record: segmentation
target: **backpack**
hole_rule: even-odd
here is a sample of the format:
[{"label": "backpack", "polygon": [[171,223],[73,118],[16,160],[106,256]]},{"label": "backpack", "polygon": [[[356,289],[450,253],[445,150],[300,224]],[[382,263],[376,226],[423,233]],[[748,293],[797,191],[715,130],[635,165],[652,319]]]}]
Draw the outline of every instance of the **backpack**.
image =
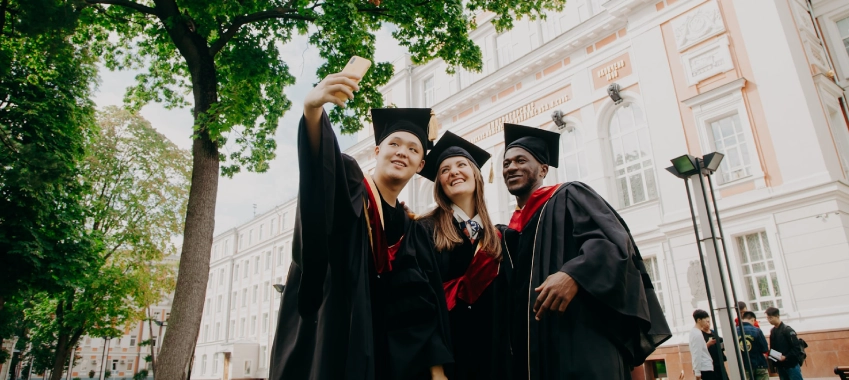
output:
[{"label": "backpack", "polygon": [[808,346],[808,345],[804,339],[800,338],[798,338],[798,340],[800,348],[800,352],[799,365],[803,365],[806,359],[807,355],[805,350]]}]

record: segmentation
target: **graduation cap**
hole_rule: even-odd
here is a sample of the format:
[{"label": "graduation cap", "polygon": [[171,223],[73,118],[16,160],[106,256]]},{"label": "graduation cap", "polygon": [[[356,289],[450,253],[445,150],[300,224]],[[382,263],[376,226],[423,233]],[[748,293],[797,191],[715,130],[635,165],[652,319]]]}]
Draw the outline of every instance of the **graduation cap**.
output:
[{"label": "graduation cap", "polygon": [[487,162],[491,156],[488,152],[474,144],[449,131],[440,138],[438,142],[431,151],[425,158],[425,165],[419,174],[431,181],[435,181],[439,167],[444,160],[448,158],[460,156],[469,159],[473,164],[479,168]]},{"label": "graduation cap", "polygon": [[387,108],[377,109],[375,108],[371,110],[376,145],[379,145],[387,137],[393,133],[400,131],[409,132],[416,136],[420,141],[425,151],[433,147],[433,142],[436,138],[438,130],[438,123],[434,113],[430,108]]},{"label": "graduation cap", "polygon": [[505,151],[513,147],[519,147],[525,150],[535,157],[539,162],[553,167],[557,167],[559,160],[559,142],[560,134],[538,128],[525,126],[514,124],[504,123]]}]

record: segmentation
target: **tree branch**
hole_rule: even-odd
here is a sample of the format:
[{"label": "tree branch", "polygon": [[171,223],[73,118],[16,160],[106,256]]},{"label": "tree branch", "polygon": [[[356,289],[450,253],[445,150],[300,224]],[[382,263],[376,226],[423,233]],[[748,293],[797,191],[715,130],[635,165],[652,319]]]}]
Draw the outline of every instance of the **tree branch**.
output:
[{"label": "tree branch", "polygon": [[305,16],[298,14],[296,9],[292,8],[287,8],[279,7],[273,9],[236,17],[231,24],[218,40],[213,43],[210,48],[210,53],[215,56],[238,32],[243,25],[254,22],[270,19],[285,19],[296,20],[315,21],[315,17]]},{"label": "tree branch", "polygon": [[153,8],[140,4],[130,0],[85,0],[86,3],[91,5],[98,4],[118,5],[135,10],[139,12],[151,15],[157,15],[157,10]]}]

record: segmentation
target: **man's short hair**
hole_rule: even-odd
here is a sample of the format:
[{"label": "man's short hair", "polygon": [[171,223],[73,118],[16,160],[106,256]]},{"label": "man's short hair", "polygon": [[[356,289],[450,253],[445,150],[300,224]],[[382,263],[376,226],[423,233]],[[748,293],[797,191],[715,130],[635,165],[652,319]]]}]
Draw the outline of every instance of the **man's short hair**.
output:
[{"label": "man's short hair", "polygon": [[748,310],[747,304],[743,301],[739,301],[738,303],[737,301],[737,306],[738,310]]},{"label": "man's short hair", "polygon": [[773,317],[778,317],[780,316],[780,312],[778,308],[774,307],[770,307],[765,310],[765,311],[768,316]]},{"label": "man's short hair", "polygon": [[754,320],[757,318],[755,313],[751,311],[747,311],[742,314],[742,318],[745,320]]},{"label": "man's short hair", "polygon": [[709,314],[705,311],[700,309],[698,309],[693,312],[693,317],[696,322],[697,322],[702,319],[709,318]]}]

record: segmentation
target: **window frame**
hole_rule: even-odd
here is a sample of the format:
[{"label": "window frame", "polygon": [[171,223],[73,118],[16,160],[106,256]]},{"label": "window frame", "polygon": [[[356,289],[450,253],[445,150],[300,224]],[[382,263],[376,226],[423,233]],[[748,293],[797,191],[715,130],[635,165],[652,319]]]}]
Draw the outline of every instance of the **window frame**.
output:
[{"label": "window frame", "polygon": [[[611,192],[616,200],[616,205],[621,209],[625,209],[635,207],[639,207],[658,202],[662,196],[660,183],[658,180],[657,172],[658,164],[655,156],[650,127],[645,106],[639,99],[631,96],[621,94],[624,100],[619,104],[615,104],[604,112],[603,122],[600,125],[606,138],[604,151],[606,155],[605,162],[609,164],[608,173],[610,180]],[[617,173],[619,169],[626,170],[624,178],[628,178],[627,168],[629,165],[624,160],[621,168],[617,164],[615,158],[615,150],[613,146],[613,141],[614,137],[610,131],[612,122],[615,115],[629,104],[633,104],[641,109],[648,137],[648,148],[649,152],[646,158],[641,158],[636,162],[641,166],[639,170],[643,173],[642,182],[646,192],[646,199],[639,202],[634,202],[633,197],[633,193],[628,193],[629,201],[628,205],[622,204],[622,189],[620,189],[618,184],[619,176]],[[649,170],[654,179],[656,196],[653,198],[649,197],[645,173]],[[650,169],[646,169],[643,165],[646,160],[651,160],[651,165]],[[628,189],[630,189],[630,182],[628,182]],[[622,138],[618,136],[614,138]]]}]

